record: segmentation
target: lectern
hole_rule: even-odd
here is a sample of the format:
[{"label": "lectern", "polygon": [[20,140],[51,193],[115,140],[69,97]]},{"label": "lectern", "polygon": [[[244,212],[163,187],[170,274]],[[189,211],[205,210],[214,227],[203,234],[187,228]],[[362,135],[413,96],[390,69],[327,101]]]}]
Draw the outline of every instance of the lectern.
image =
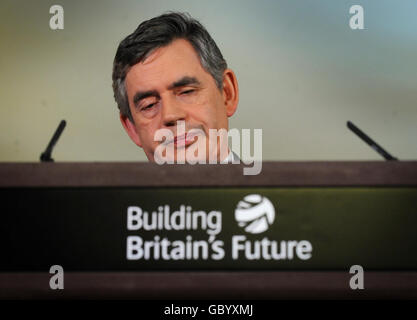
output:
[{"label": "lectern", "polygon": [[[417,298],[417,161],[381,162],[264,162],[260,175],[250,176],[242,174],[244,165],[161,165],[145,163],[0,163],[1,216],[0,231],[0,299],[120,298],[155,299],[203,299],[358,298]],[[65,290],[51,290],[51,266],[61,266],[64,272]],[[351,270],[363,271],[364,289],[352,288],[351,278],[357,274]]]}]

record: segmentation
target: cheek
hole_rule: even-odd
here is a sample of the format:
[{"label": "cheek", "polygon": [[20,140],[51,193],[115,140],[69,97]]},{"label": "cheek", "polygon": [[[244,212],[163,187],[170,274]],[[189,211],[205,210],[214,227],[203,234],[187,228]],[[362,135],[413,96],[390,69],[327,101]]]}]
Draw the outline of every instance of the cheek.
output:
[{"label": "cheek", "polygon": [[144,147],[151,147],[157,143],[154,140],[155,133],[157,129],[153,123],[148,123],[146,124],[139,124],[138,127],[138,134]]},{"label": "cheek", "polygon": [[193,111],[193,118],[208,128],[217,128],[219,118],[222,114],[221,101],[217,96],[210,96],[212,97],[207,97]]}]

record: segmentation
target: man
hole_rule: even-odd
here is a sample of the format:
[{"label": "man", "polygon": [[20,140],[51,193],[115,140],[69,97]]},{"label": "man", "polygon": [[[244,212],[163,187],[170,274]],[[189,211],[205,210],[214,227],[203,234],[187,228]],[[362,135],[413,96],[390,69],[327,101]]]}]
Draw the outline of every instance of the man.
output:
[{"label": "man", "polygon": [[[236,112],[239,96],[237,80],[233,71],[227,68],[226,62],[216,44],[207,31],[198,21],[183,13],[168,13],[141,23],[136,30],[122,41],[117,50],[113,66],[113,84],[114,96],[120,111],[120,120],[125,130],[133,142],[143,149],[149,161],[158,162],[158,158],[171,158],[172,162],[180,163],[180,155],[196,160],[200,163],[209,163],[210,158],[222,163],[236,160],[237,156],[230,151],[227,142],[228,118]],[[215,132],[226,132],[226,139],[220,139]]]}]

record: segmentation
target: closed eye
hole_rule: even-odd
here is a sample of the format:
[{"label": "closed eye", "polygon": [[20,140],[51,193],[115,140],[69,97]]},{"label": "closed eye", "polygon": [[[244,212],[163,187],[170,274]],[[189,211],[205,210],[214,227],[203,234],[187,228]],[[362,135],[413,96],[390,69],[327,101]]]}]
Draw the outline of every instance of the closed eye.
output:
[{"label": "closed eye", "polygon": [[150,104],[142,108],[141,110],[147,110],[151,108],[155,105],[155,103],[151,103],[153,104]]},{"label": "closed eye", "polygon": [[191,93],[195,91],[195,89],[189,89],[191,90],[186,90],[181,92],[180,94],[187,94]]}]

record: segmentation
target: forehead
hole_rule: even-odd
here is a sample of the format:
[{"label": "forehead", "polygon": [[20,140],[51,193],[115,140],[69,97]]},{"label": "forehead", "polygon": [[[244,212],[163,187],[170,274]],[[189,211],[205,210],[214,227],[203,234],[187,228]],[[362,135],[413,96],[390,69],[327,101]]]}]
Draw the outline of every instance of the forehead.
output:
[{"label": "forehead", "polygon": [[212,76],[205,71],[200,62],[199,56],[190,43],[183,39],[177,39],[167,46],[155,50],[143,61],[136,64],[130,69],[126,76],[126,88],[128,92],[132,90],[161,90],[165,88],[182,77],[185,76],[195,77],[202,81]]}]

